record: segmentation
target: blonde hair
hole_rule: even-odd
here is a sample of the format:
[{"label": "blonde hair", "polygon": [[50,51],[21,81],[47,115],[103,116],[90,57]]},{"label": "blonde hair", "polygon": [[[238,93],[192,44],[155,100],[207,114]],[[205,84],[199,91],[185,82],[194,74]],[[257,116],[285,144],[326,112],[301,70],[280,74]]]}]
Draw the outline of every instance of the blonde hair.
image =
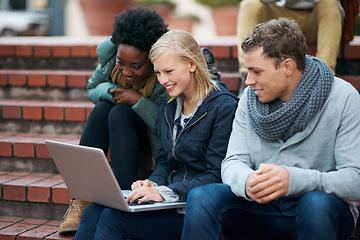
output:
[{"label": "blonde hair", "polygon": [[[195,91],[191,101],[197,102],[201,100],[204,100],[213,89],[219,89],[216,84],[211,81],[211,76],[208,70],[206,62],[200,47],[196,41],[191,34],[186,31],[182,30],[170,30],[161,36],[157,41],[152,47],[149,53],[149,57],[152,62],[162,54],[169,49],[173,49],[176,54],[184,61],[193,63],[197,67],[194,73],[195,87]],[[171,101],[175,99],[173,96],[170,100]]]}]

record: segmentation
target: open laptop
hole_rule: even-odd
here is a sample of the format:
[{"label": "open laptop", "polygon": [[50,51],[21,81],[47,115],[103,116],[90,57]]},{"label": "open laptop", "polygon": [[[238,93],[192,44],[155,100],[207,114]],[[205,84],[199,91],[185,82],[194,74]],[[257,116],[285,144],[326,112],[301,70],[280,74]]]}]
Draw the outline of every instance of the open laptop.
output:
[{"label": "open laptop", "polygon": [[128,190],[121,190],[105,155],[102,149],[71,144],[48,140],[45,140],[46,145],[71,195],[75,198],[98,204],[127,212],[134,212],[156,210],[175,208],[181,208],[185,207],[186,202],[175,202],[171,203],[161,202],[154,202],[143,204],[129,204],[126,200],[126,196],[132,191]]}]

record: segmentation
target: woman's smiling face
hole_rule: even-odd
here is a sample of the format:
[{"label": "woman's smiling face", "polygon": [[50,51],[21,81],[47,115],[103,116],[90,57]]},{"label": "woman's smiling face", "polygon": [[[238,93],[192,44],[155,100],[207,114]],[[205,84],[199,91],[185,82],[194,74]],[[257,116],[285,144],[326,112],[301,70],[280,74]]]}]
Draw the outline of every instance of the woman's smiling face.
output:
[{"label": "woman's smiling face", "polygon": [[168,92],[171,97],[176,97],[182,94],[188,99],[191,99],[195,88],[193,76],[191,73],[195,71],[195,64],[183,60],[170,48],[160,55],[160,56],[153,60],[154,69],[157,76],[159,82],[166,88]]},{"label": "woman's smiling face", "polygon": [[119,44],[117,50],[116,67],[122,74],[125,78],[128,84],[133,85],[140,83],[146,79],[151,73],[153,71],[153,67],[148,57],[148,52],[127,44]]}]

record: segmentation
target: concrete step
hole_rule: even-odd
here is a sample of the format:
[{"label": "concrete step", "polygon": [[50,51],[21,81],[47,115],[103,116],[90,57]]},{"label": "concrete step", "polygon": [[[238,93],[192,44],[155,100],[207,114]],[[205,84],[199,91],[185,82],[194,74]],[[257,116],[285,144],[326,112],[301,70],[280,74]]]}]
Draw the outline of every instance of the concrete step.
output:
[{"label": "concrete step", "polygon": [[60,235],[57,231],[60,225],[60,221],[49,220],[45,219],[30,218],[14,217],[4,216],[0,216],[0,239],[3,240],[57,240],[72,240],[74,237],[74,233],[65,235],[64,234]]},{"label": "concrete step", "polygon": [[94,105],[89,100],[85,101],[54,101],[30,100],[0,99],[1,114],[0,123],[0,131],[4,131],[38,133],[57,133],[62,134],[67,133],[71,134],[76,133],[82,133],[85,123]]},{"label": "concrete step", "polygon": [[89,100],[86,91],[86,83],[93,73],[93,71],[69,70],[22,70],[0,69],[0,98],[25,99],[51,100],[55,101],[64,100]]}]

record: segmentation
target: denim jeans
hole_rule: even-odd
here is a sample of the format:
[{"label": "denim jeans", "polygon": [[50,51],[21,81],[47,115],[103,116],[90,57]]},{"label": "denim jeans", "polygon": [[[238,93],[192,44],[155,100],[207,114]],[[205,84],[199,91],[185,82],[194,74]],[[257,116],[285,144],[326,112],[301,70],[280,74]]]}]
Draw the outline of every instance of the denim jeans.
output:
[{"label": "denim jeans", "polygon": [[221,239],[222,233],[232,239],[267,240],[265,239],[284,240],[299,239],[306,240],[316,240],[349,239],[352,233],[354,226],[354,219],[347,203],[330,194],[315,191],[306,193],[300,197],[283,197],[266,204],[260,204],[254,201],[249,201],[244,198],[238,197],[233,194],[230,187],[224,184],[211,184],[195,188],[190,192],[187,200],[186,211],[182,236],[182,239],[187,240],[207,239],[205,240]]},{"label": "denim jeans", "polygon": [[140,239],[153,240],[173,240],[180,239],[184,215],[176,213],[176,209],[150,211],[135,213],[130,213],[104,207],[96,204],[92,204],[85,208],[81,219],[80,224],[75,236],[74,240],[90,240],[94,239],[99,240]]},{"label": "denim jeans", "polygon": [[140,149],[146,148],[150,149],[150,145],[147,133],[147,126],[133,110],[132,105],[123,103],[119,104],[114,104],[107,101],[101,101],[95,105],[89,116],[80,140],[80,145],[95,147],[101,148],[107,156],[109,147],[110,151],[112,168],[115,176],[119,184],[122,189],[131,189],[131,184],[137,180],[137,174],[139,154]]}]

